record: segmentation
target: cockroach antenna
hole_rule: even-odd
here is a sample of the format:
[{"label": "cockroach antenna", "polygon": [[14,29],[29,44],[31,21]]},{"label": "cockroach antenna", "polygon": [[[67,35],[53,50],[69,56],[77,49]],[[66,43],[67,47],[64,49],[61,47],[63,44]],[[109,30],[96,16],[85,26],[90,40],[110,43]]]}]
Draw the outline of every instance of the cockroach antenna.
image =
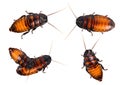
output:
[{"label": "cockroach antenna", "polygon": [[[66,9],[66,7],[62,9],[52,13],[51,13],[46,16],[50,16],[59,12],[64,11],[62,10]],[[54,28],[61,33],[62,33],[59,29],[49,22],[46,22]]]},{"label": "cockroach antenna", "polygon": [[66,9],[66,7],[62,9],[52,13],[51,13],[46,16],[50,16],[59,12],[64,11],[62,10]]},{"label": "cockroach antenna", "polygon": [[74,29],[75,29],[76,25],[73,27],[73,28],[68,34],[65,38],[66,40],[70,34],[71,34]]},{"label": "cockroach antenna", "polygon": [[68,3],[68,6],[70,10],[76,19],[77,19],[77,17],[73,11],[70,5]]},{"label": "cockroach antenna", "polygon": [[54,62],[59,64],[64,65],[64,64],[58,61],[54,60],[51,60]]},{"label": "cockroach antenna", "polygon": [[[95,43],[91,49],[92,51],[93,49],[96,45],[100,39],[102,35],[101,35],[97,41]],[[86,45],[84,39],[83,34],[80,35],[82,35],[82,39],[84,44],[85,51],[86,49]]]},{"label": "cockroach antenna", "polygon": [[53,44],[53,40],[52,40],[49,52],[49,56],[51,53],[51,52]]},{"label": "cockroach antenna", "polygon": [[96,45],[100,39],[102,35],[101,35],[97,41],[95,43],[91,49],[92,51],[93,49]]},{"label": "cockroach antenna", "polygon": [[86,50],[86,46],[85,41],[83,35],[84,34],[80,34],[82,35],[82,38],[85,50]]},{"label": "cockroach antenna", "polygon": [[[49,55],[50,55],[52,50],[53,44],[53,40],[52,40],[50,48]],[[58,61],[52,59],[52,61],[57,63],[60,64],[64,65],[64,64]]]},{"label": "cockroach antenna", "polygon": [[[76,19],[77,19],[77,17],[73,11],[69,4],[68,5],[68,6],[70,10]],[[73,27],[73,28],[68,34],[65,38],[66,40],[67,38],[70,34],[71,34],[74,29],[75,29],[76,25]]]},{"label": "cockroach antenna", "polygon": [[47,22],[48,24],[54,28],[61,33],[62,33],[59,29],[49,22]]}]

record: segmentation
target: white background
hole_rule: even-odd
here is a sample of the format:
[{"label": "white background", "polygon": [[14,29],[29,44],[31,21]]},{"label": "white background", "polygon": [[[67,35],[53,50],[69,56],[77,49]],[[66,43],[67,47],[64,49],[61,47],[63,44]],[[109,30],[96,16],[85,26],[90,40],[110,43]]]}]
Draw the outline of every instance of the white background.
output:
[{"label": "white background", "polygon": [[[64,0],[18,0],[20,1],[14,0],[1,0],[0,3],[0,41],[0,85],[8,85],[6,84],[13,85],[67,85],[85,85],[89,84],[96,85],[119,85],[120,67],[119,68],[120,62],[120,56],[119,54],[120,42],[119,38],[120,34],[120,29],[119,31],[120,25],[120,21],[119,0]],[[37,57],[44,54],[49,54],[50,49],[52,40],[53,42],[52,49],[50,53],[52,59],[60,62],[64,64],[60,64],[53,62],[51,62],[51,63],[45,71],[46,73],[39,72],[36,74],[31,75],[26,77],[27,76],[21,76],[16,73],[17,66],[18,66],[11,58],[9,54],[8,48],[10,47],[21,48],[28,56],[33,57]],[[73,10],[76,16],[82,16],[84,12],[86,14],[92,14],[94,11],[96,14],[107,15],[114,20],[114,21],[116,25],[114,29],[110,31],[103,34],[99,33],[93,33],[92,37],[91,34],[85,30],[82,33],[81,28],[77,27],[75,29],[65,41],[65,37],[75,25],[75,18],[68,7],[68,2],[69,4]],[[23,36],[23,39],[21,39],[21,34],[23,33],[17,33],[9,32],[10,27],[14,21],[14,19],[18,19],[21,15],[26,15],[26,10],[29,12],[39,13],[41,11],[47,15],[54,12],[64,8],[66,7],[66,9],[60,12],[55,14],[48,17],[48,21],[54,25],[63,32],[61,33],[63,34],[60,33],[51,26],[48,24],[44,24],[43,28],[39,27],[35,30],[33,34],[29,33],[27,35]],[[85,68],[81,69],[83,65],[83,57],[81,56],[84,52],[85,51],[82,39],[81,34],[83,34],[87,48],[90,49],[99,37],[102,35],[102,37],[93,50],[93,51],[97,52],[96,56],[101,60],[104,60],[101,63],[104,67],[108,69],[107,71],[103,71],[103,81],[101,82],[89,77],[91,76],[86,72]]]}]

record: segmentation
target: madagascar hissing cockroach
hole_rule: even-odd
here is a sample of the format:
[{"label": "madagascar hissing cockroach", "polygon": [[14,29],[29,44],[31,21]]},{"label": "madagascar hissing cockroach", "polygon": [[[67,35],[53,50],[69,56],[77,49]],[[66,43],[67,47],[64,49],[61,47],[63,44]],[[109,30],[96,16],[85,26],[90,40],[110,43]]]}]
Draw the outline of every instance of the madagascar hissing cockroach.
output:
[{"label": "madagascar hissing cockroach", "polygon": [[85,50],[83,57],[84,57],[83,67],[82,68],[85,66],[86,67],[86,71],[90,74],[90,76],[99,81],[102,81],[103,75],[103,71],[101,70],[108,70],[103,68],[105,67],[101,66],[103,65],[98,62],[100,62],[103,60],[100,60],[96,57],[94,52],[92,50],[95,46],[98,41],[98,39],[94,45],[93,45],[92,49],[86,49],[86,45],[85,44],[84,39],[83,39]]},{"label": "madagascar hissing cockroach", "polygon": [[51,61],[51,57],[48,55],[43,55],[37,58],[31,58],[26,55],[23,51],[16,48],[9,48],[9,52],[11,57],[15,62],[19,64],[19,65],[16,71],[17,71],[18,74],[23,75],[30,75],[36,73],[41,70],[43,70],[44,71],[47,66],[48,65],[49,65]]},{"label": "madagascar hissing cockroach", "polygon": [[30,13],[26,11],[26,13],[29,15],[22,15],[19,19],[15,20],[9,29],[9,31],[15,32],[16,33],[20,33],[24,32],[21,36],[22,39],[22,36],[26,34],[31,30],[32,30],[32,33],[37,27],[41,26],[42,28],[42,24],[43,26],[46,22],[47,23],[56,29],[60,32],[60,30],[55,27],[55,26],[48,22],[48,16],[52,15],[59,12],[63,10],[64,9],[57,11],[53,13],[46,15],[40,12],[41,13],[34,13],[30,12]]},{"label": "madagascar hissing cockroach", "polygon": [[69,36],[70,33],[75,29],[76,25],[81,28],[87,30],[89,33],[90,31],[93,36],[92,32],[101,32],[101,33],[109,31],[115,27],[115,23],[114,22],[111,18],[107,17],[107,15],[105,16],[97,14],[93,14],[95,13],[89,15],[85,15],[78,17],[76,16],[70,6],[69,7],[76,19],[76,24],[72,30],[71,30],[67,36]]},{"label": "madagascar hissing cockroach", "polygon": [[[12,59],[18,64],[19,64],[18,69],[17,67],[16,71],[19,75],[28,76],[26,75],[31,75],[37,73],[37,72],[42,70],[44,73],[45,68],[51,63],[51,60],[54,62],[60,63],[51,59],[50,55],[43,55],[38,57],[31,58],[26,55],[23,51],[16,48],[9,48],[9,52]],[[48,53],[50,54],[50,52]]]},{"label": "madagascar hissing cockroach", "polygon": [[20,75],[21,75],[25,76],[34,74],[38,72],[39,71],[43,70],[43,73],[45,69],[51,62],[51,57],[48,55],[42,55],[42,56],[35,58],[29,58],[29,61],[26,62],[26,66],[25,67],[21,66],[18,66],[17,70],[16,68],[16,72]]}]

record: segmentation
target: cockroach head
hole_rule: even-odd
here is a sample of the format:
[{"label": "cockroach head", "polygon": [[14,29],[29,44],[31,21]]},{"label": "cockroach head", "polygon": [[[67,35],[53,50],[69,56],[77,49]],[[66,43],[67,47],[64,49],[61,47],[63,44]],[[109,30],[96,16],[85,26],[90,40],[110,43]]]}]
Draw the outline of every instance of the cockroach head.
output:
[{"label": "cockroach head", "polygon": [[40,15],[40,21],[42,24],[42,25],[48,22],[48,19],[46,15],[42,13],[38,14]]},{"label": "cockroach head", "polygon": [[90,55],[95,56],[95,53],[90,49],[86,50],[85,49],[84,56],[85,57],[89,57]]},{"label": "cockroach head", "polygon": [[84,20],[84,16],[81,16],[77,18],[76,21],[76,25],[81,28],[83,28]]},{"label": "cockroach head", "polygon": [[51,62],[51,57],[48,55],[44,55],[43,57],[44,59],[47,63],[48,66]]}]

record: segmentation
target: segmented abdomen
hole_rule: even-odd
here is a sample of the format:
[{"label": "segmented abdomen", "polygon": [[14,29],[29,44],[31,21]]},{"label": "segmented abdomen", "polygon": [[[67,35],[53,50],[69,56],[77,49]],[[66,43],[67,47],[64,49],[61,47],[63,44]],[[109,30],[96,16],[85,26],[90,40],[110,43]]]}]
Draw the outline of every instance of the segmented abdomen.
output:
[{"label": "segmented abdomen", "polygon": [[27,61],[28,57],[23,51],[16,48],[9,48],[9,52],[12,59],[17,63],[21,65],[25,63]]},{"label": "segmented abdomen", "polygon": [[[92,15],[94,16],[91,27],[92,27],[92,30],[96,32],[105,32],[110,30],[114,28],[115,27],[115,23],[112,21],[114,20],[112,20],[106,16],[98,15]],[[88,23],[88,25],[89,25],[89,24]]]},{"label": "segmented abdomen", "polygon": [[25,16],[23,16],[21,17],[13,23],[9,30],[13,32],[22,33],[20,32],[25,32],[29,30],[30,30],[30,28],[27,21],[27,17]]},{"label": "segmented abdomen", "polygon": [[97,80],[102,81],[103,71],[102,73],[102,68],[100,64],[98,64],[92,67],[87,67],[86,69],[87,71],[91,76],[92,77]]}]

